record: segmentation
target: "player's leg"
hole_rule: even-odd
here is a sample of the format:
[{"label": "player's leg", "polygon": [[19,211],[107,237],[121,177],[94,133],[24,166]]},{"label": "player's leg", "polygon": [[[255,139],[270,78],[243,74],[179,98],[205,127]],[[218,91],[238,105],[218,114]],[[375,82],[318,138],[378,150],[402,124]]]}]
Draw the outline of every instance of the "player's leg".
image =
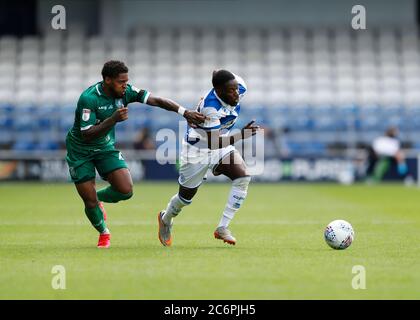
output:
[{"label": "player's leg", "polygon": [[74,183],[77,190],[85,205],[85,213],[91,223],[100,234],[98,243],[98,247],[109,247],[110,243],[110,235],[105,222],[104,216],[105,214],[100,205],[97,199],[95,181],[96,175],[94,163],[90,156],[89,152],[85,150],[76,148],[68,141],[66,141],[67,153],[66,160],[68,164],[71,178]]},{"label": "player's leg", "polygon": [[192,199],[198,190],[198,187],[193,188],[189,188],[181,185],[179,185],[179,189],[178,193],[173,196],[168,203],[166,208],[165,213],[162,218],[165,224],[172,224],[172,219],[176,217],[181,212],[182,208],[192,203]]},{"label": "player's leg", "polygon": [[403,152],[401,151],[402,150],[398,151],[393,159],[394,162],[397,167],[397,171],[400,176],[402,177],[406,177],[408,173],[408,167],[405,160],[405,156]]},{"label": "player's leg", "polygon": [[109,230],[106,225],[103,212],[99,204],[96,193],[95,184],[95,180],[94,179],[79,183],[75,183],[76,188],[85,205],[85,213],[91,223],[94,227],[100,234],[98,242],[98,248],[106,248],[110,246],[110,234]]},{"label": "player's leg", "polygon": [[112,203],[116,203],[120,201],[127,200],[131,198],[133,194],[133,184],[131,176],[129,170],[126,168],[121,168],[111,172],[106,175],[106,180],[111,184],[97,192],[98,198],[101,201]]},{"label": "player's leg", "polygon": [[179,189],[177,194],[173,195],[167,205],[166,209],[158,213],[159,231],[158,233],[160,242],[165,246],[170,246],[172,243],[172,235],[171,231],[173,223],[173,219],[178,216],[182,209],[182,208],[191,204],[193,198],[202,182],[205,175],[208,169],[208,163],[185,163],[180,165]]},{"label": "player's leg", "polygon": [[386,173],[389,169],[391,165],[391,161],[389,157],[380,157],[376,164],[375,165],[373,173],[373,176],[374,182],[380,182],[383,178]]},{"label": "player's leg", "polygon": [[118,150],[112,150],[114,151],[107,152],[99,156],[95,160],[95,165],[99,173],[103,179],[108,181],[110,185],[98,191],[97,194],[99,200],[108,203],[116,203],[123,200],[127,200],[131,198],[133,194],[133,184],[131,176],[124,159]]},{"label": "player's leg", "polygon": [[372,180],[375,167],[378,161],[378,157],[372,147],[369,147],[367,151],[368,154],[367,161],[366,177],[367,181]]},{"label": "player's leg", "polygon": [[229,161],[225,158],[215,167],[213,171],[215,175],[222,174],[228,177],[232,180],[232,185],[225,208],[218,226],[214,234],[215,238],[221,239],[230,244],[235,244],[236,240],[232,235],[228,227],[235,214],[240,208],[247,195],[248,186],[251,179],[247,173],[246,166],[242,158],[236,150],[227,156]]}]

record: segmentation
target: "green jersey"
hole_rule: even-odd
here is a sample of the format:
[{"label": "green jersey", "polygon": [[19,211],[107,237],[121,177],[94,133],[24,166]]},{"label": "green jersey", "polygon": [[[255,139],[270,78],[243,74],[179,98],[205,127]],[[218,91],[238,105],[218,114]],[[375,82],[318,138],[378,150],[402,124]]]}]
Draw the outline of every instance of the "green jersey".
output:
[{"label": "green jersey", "polygon": [[81,95],[78,101],[75,116],[74,124],[67,134],[67,138],[70,143],[79,148],[92,150],[105,149],[109,149],[114,147],[115,139],[115,126],[102,136],[88,142],[84,141],[82,137],[82,132],[112,116],[116,109],[125,106],[130,103],[135,102],[146,103],[150,93],[145,90],[141,90],[131,85],[127,85],[126,91],[123,97],[119,99],[112,98],[106,95],[103,90],[101,81],[85,90]]}]

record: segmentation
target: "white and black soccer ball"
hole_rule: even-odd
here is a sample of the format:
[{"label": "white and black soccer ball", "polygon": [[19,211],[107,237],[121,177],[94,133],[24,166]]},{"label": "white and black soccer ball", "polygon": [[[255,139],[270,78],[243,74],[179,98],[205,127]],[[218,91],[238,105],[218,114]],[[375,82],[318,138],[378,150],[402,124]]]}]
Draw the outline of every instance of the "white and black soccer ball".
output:
[{"label": "white and black soccer ball", "polygon": [[324,232],[324,238],[326,242],[331,248],[340,250],[348,248],[354,240],[354,232],[353,228],[350,223],[344,220],[335,220],[329,223]]}]

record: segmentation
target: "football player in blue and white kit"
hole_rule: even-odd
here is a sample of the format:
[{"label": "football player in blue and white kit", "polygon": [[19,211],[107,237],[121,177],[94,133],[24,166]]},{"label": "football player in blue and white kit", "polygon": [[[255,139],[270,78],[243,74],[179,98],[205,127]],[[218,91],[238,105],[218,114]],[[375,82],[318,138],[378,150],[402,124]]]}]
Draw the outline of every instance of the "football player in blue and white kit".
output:
[{"label": "football player in blue and white kit", "polygon": [[250,137],[255,134],[260,128],[251,122],[236,134],[229,134],[237,119],[240,111],[240,100],[248,89],[242,78],[226,70],[218,70],[213,72],[212,82],[213,87],[199,103],[197,110],[205,116],[206,120],[195,128],[188,127],[186,135],[183,141],[179,173],[179,191],[170,200],[166,209],[158,213],[159,230],[158,234],[160,242],[165,246],[169,246],[173,243],[171,231],[174,219],[181,211],[183,207],[191,204],[193,198],[210,168],[215,176],[222,174],[232,179],[232,187],[220,222],[214,233],[215,238],[235,246],[236,240],[228,228],[230,222],[246,198],[248,186],[251,179],[243,159],[233,144],[240,140]]}]

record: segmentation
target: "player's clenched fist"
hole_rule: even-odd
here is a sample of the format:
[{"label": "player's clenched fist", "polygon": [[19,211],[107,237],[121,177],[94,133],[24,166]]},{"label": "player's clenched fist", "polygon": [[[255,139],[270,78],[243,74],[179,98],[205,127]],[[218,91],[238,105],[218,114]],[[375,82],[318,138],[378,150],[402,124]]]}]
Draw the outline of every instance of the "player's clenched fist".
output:
[{"label": "player's clenched fist", "polygon": [[128,119],[128,109],[127,107],[123,107],[118,109],[113,113],[112,117],[115,122],[120,122],[124,121]]},{"label": "player's clenched fist", "polygon": [[253,120],[246,125],[246,126],[241,129],[242,133],[242,137],[245,139],[250,137],[254,135],[259,131],[262,130],[259,125],[254,125],[255,121],[256,120]]},{"label": "player's clenched fist", "polygon": [[196,111],[186,110],[184,114],[184,118],[187,119],[188,123],[194,128],[196,128],[199,124],[203,123],[206,119],[204,115]]}]

